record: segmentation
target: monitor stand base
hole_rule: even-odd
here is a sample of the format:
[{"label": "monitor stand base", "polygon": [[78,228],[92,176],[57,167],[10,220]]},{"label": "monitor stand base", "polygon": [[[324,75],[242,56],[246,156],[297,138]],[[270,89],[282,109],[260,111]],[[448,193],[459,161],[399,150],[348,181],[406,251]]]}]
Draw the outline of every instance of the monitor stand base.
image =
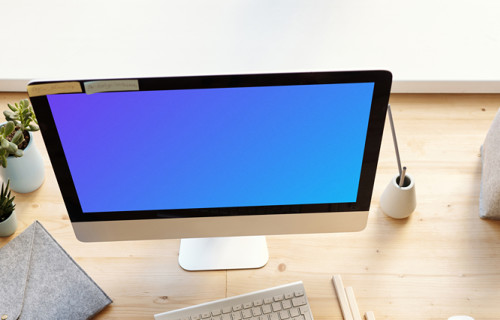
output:
[{"label": "monitor stand base", "polygon": [[179,255],[179,265],[184,269],[190,271],[213,270],[242,269],[262,268],[267,262],[269,257],[266,240],[265,236],[252,236],[250,237],[231,237],[207,238],[181,239]]}]

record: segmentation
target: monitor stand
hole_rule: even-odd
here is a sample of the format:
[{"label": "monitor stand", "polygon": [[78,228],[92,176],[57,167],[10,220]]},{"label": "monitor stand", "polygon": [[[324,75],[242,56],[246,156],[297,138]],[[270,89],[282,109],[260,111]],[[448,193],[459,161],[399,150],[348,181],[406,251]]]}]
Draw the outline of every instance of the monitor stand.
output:
[{"label": "monitor stand", "polygon": [[265,236],[253,236],[249,237],[226,237],[204,238],[181,239],[179,255],[179,263],[182,268],[189,271],[214,270],[241,269],[250,269],[263,267],[267,262],[269,257],[266,240]]}]

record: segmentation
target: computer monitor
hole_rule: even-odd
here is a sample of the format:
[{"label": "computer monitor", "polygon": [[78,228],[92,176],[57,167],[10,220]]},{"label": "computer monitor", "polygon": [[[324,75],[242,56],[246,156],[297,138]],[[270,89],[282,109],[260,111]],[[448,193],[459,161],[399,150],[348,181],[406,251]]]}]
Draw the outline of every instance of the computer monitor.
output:
[{"label": "computer monitor", "polygon": [[392,78],[389,71],[352,71],[348,72],[323,72],[172,77],[155,78],[33,81],[28,84],[28,91],[75,234],[80,241],[102,241],[182,238],[179,262],[187,270],[261,267],[269,259],[264,235],[360,231],[366,226]]}]

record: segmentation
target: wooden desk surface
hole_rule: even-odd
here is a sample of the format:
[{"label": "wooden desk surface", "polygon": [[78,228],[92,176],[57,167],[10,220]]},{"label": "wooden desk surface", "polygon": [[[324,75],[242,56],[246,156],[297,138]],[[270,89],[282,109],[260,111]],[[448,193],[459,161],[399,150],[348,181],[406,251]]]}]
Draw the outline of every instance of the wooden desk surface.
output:
[{"label": "wooden desk surface", "polygon": [[[311,235],[268,236],[270,261],[264,268],[256,270],[185,272],[177,264],[179,240],[169,240],[103,243],[80,243],[74,235],[39,132],[36,141],[46,159],[46,181],[40,189],[29,194],[16,195],[17,211],[20,222],[16,236],[37,218],[115,302],[100,314],[96,319],[152,319],[153,314],[208,301],[299,280],[304,282],[315,320],[342,319],[331,280],[332,274],[341,274],[345,285],[354,287],[361,313],[372,309],[377,319],[447,319],[450,315],[467,314],[477,319],[499,319],[500,312],[500,222],[484,221],[477,216],[481,169],[479,148],[500,104],[500,95],[393,95],[391,99],[402,160],[415,179],[418,205],[416,211],[406,220],[392,220],[379,211],[378,201],[383,190],[397,170],[390,132],[386,126],[368,226],[364,231],[357,233]],[[1,93],[0,108],[25,97],[23,93]],[[0,238],[0,247],[12,238]]]}]

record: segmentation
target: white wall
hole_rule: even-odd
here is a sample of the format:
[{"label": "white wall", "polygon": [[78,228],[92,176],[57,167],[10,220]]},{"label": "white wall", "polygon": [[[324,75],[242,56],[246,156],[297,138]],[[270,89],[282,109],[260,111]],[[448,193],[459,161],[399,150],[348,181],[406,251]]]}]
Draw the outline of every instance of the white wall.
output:
[{"label": "white wall", "polygon": [[213,0],[209,1],[125,0],[48,0],[44,1],[0,0],[0,91],[24,91],[28,80],[38,78],[81,78],[159,76],[304,71],[372,69],[388,69],[394,73],[393,92],[500,92],[500,1],[421,0],[417,1],[363,0],[296,1],[292,0]]}]

